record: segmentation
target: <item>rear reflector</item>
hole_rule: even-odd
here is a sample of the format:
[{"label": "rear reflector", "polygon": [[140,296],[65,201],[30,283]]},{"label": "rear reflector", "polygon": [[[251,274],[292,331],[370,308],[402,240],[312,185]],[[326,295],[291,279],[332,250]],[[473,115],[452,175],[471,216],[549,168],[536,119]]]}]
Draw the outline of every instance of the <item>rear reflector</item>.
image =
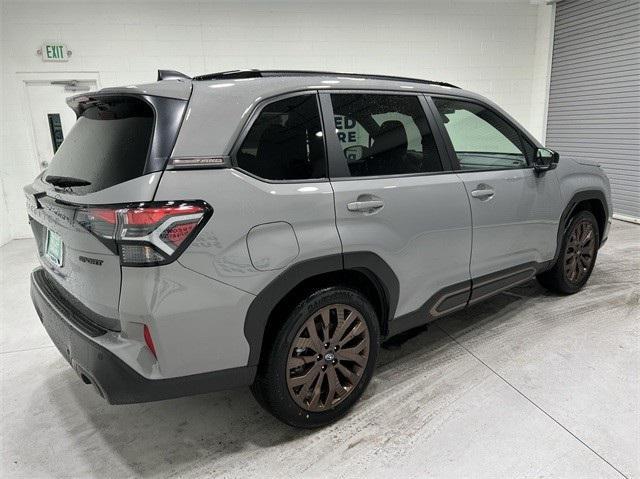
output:
[{"label": "rear reflector", "polygon": [[88,207],[79,209],[76,215],[76,220],[79,224],[120,254],[122,266],[148,266],[166,264],[176,259],[197,234],[212,214],[212,209],[203,201],[173,202],[161,203],[143,203],[131,206]]},{"label": "rear reflector", "polygon": [[153,342],[150,331],[147,325],[144,325],[144,339],[147,346],[152,353],[157,359],[157,356],[154,343]]}]

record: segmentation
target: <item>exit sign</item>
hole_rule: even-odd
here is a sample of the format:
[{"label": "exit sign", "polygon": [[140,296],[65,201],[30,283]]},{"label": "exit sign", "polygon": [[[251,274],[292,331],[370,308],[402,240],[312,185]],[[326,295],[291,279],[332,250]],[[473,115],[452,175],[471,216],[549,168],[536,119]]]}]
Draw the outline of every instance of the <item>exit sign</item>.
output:
[{"label": "exit sign", "polygon": [[68,53],[66,45],[59,43],[53,43],[49,44],[43,44],[41,49],[41,53],[43,61],[61,62],[68,61]]}]

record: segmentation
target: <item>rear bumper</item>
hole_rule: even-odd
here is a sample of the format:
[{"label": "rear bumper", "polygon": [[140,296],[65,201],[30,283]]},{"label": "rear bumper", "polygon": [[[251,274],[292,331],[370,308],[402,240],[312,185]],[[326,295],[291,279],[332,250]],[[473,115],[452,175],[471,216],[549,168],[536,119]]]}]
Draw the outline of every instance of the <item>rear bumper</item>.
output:
[{"label": "rear bumper", "polygon": [[124,404],[154,401],[234,388],[251,384],[255,376],[256,367],[241,367],[166,379],[150,379],[143,377],[113,353],[92,339],[108,333],[91,323],[90,319],[75,309],[61,298],[56,297],[47,283],[46,272],[41,268],[37,268],[31,275],[31,296],[36,310],[47,332],[58,349],[64,357],[86,383],[93,384],[99,394],[112,404]]}]

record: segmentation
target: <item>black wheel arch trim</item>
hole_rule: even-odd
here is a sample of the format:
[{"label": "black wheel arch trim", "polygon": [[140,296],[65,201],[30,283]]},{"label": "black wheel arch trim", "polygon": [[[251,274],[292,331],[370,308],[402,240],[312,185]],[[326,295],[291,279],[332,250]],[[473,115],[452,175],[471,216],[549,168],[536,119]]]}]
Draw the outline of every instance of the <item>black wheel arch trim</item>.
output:
[{"label": "black wheel arch trim", "polygon": [[[557,235],[556,249],[553,260],[549,263],[551,268],[556,262],[560,254],[563,236],[569,224],[569,219],[573,216],[576,206],[580,203],[587,200],[597,200],[601,202],[605,213],[605,229],[609,218],[609,206],[606,198],[604,194],[601,190],[583,190],[574,194],[563,211],[560,218]],[[599,247],[603,245],[607,238],[604,235],[604,231],[600,231],[600,243]]]},{"label": "black wheel arch trim", "polygon": [[250,347],[248,366],[254,366],[258,364],[261,356],[262,345],[268,321],[271,314],[282,299],[302,282],[315,276],[347,270],[354,270],[365,274],[376,286],[383,295],[383,305],[386,310],[386,318],[393,318],[397,305],[399,293],[399,280],[388,264],[379,256],[371,252],[350,252],[346,253],[329,255],[301,261],[292,265],[286,269],[262,290],[252,301],[247,311],[244,328],[244,333]]}]

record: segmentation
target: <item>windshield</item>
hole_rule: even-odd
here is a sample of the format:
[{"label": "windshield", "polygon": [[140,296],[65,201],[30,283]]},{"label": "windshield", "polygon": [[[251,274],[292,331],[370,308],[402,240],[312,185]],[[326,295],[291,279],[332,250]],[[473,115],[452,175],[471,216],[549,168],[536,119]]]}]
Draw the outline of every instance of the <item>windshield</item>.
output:
[{"label": "windshield", "polygon": [[98,191],[141,176],[144,172],[153,130],[154,117],[152,108],[142,100],[124,97],[95,101],[82,113],[54,156],[43,177],[68,177],[89,182],[87,186],[74,186],[73,191],[79,193],[88,193]]}]

